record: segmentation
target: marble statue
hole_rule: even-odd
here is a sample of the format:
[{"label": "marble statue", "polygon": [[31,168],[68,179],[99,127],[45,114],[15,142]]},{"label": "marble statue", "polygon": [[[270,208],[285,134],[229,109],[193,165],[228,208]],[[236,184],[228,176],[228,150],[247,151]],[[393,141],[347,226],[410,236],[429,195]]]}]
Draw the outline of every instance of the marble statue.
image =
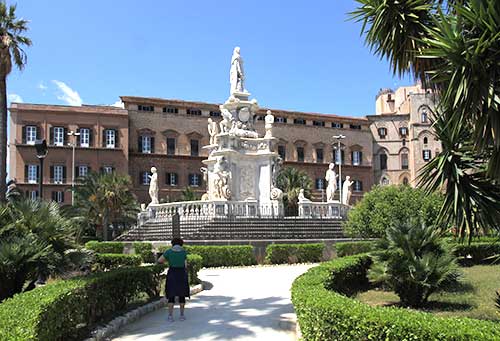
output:
[{"label": "marble statue", "polygon": [[220,199],[230,199],[231,195],[230,184],[230,180],[231,174],[225,157],[218,157],[215,165],[214,166],[214,172],[216,176],[214,182],[215,192],[215,196]]},{"label": "marble statue", "polygon": [[243,127],[243,123],[239,121],[233,121],[232,127],[230,131],[230,134],[236,136],[248,138],[257,138],[259,137],[257,132],[249,130],[244,129]]},{"label": "marble statue", "polygon": [[270,110],[269,109],[266,113],[265,120],[265,134],[264,138],[273,138],[272,131],[274,120],[274,116],[272,115]]},{"label": "marble statue", "polygon": [[275,187],[277,187],[277,179],[282,167],[283,163],[283,159],[279,156],[274,159],[274,160],[272,168],[272,185]]},{"label": "marble statue", "polygon": [[305,197],[304,190],[305,189],[300,189],[298,197],[298,202],[301,203],[311,202],[311,200]]},{"label": "marble statue", "polygon": [[234,47],[233,54],[231,59],[230,78],[230,93],[231,95],[236,92],[245,92],[244,83],[244,77],[243,62],[242,58],[240,54],[240,47]]},{"label": "marble statue", "polygon": [[342,204],[347,205],[349,205],[350,198],[352,193],[351,189],[351,185],[355,182],[351,181],[350,180],[350,176],[346,176],[346,178],[343,184],[342,189]]},{"label": "marble statue", "polygon": [[208,130],[210,138],[209,143],[210,145],[214,145],[218,143],[217,142],[216,136],[219,132],[219,128],[216,122],[211,119],[213,118],[208,118]]},{"label": "marble statue", "polygon": [[326,172],[325,179],[328,183],[326,191],[327,201],[327,202],[331,202],[334,201],[334,196],[337,189],[337,177],[338,177],[335,171],[334,170],[334,163],[329,163],[329,168]]},{"label": "marble statue", "polygon": [[222,120],[219,124],[221,133],[228,133],[232,128],[234,119],[230,111],[225,108],[221,105],[220,108],[221,112]]},{"label": "marble statue", "polygon": [[158,176],[156,167],[152,167],[151,170],[152,175],[150,176],[149,193],[151,199],[151,203],[149,204],[159,204],[158,194],[159,192],[158,180]]}]

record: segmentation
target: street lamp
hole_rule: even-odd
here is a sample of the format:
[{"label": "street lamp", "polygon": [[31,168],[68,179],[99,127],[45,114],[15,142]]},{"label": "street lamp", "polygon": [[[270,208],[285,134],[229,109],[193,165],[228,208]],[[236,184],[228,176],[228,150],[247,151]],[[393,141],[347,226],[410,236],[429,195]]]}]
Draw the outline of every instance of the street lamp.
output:
[{"label": "street lamp", "polygon": [[43,162],[45,157],[47,156],[48,152],[47,144],[45,139],[41,140],[36,140],[35,143],[36,155],[39,160],[40,164],[39,185],[39,196],[40,200],[43,199]]},{"label": "street lamp", "polygon": [[69,145],[72,146],[72,185],[71,183],[72,189],[72,193],[71,202],[73,206],[74,204],[74,196],[75,176],[75,156],[76,138],[81,134],[78,132],[71,131],[66,134],[69,136],[74,136],[73,142],[71,143],[70,141]]},{"label": "street lamp", "polygon": [[338,135],[333,136],[333,138],[337,140],[337,149],[335,159],[338,155],[339,173],[339,200],[342,205],[342,170],[341,172],[342,167],[342,163],[341,144],[341,140],[346,138],[346,136],[341,134]]}]

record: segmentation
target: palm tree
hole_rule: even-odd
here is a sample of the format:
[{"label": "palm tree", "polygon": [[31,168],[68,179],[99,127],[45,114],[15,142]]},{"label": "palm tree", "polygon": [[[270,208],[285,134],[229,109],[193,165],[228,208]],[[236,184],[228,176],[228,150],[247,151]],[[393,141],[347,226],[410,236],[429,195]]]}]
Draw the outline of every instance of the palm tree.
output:
[{"label": "palm tree", "polygon": [[193,190],[191,187],[187,187],[182,191],[181,200],[182,201],[194,201],[198,200],[198,196]]},{"label": "palm tree", "polygon": [[499,229],[498,220],[500,213],[498,198],[500,191],[500,89],[498,81],[500,77],[500,64],[498,60],[500,49],[498,34],[500,30],[500,0],[445,1],[441,0],[355,0],[361,5],[351,16],[363,23],[362,32],[366,34],[366,44],[378,55],[389,60],[396,75],[410,74],[435,91],[439,97],[437,121],[434,125],[437,137],[443,141],[443,153],[425,167],[421,176],[421,183],[430,191],[438,189],[445,191],[446,198],[444,202],[440,219],[452,220],[461,235],[469,234],[470,239],[478,230],[492,228]]},{"label": "palm tree", "polygon": [[82,181],[81,185],[77,186],[75,190],[75,203],[76,215],[81,223],[85,225],[89,225],[96,230],[96,235],[100,237],[104,240],[108,240],[108,229],[112,224],[114,228],[121,225],[127,225],[133,223],[139,210],[138,204],[135,197],[131,191],[131,181],[129,176],[123,176],[115,173],[103,174],[93,172],[86,176]]},{"label": "palm tree", "polygon": [[16,5],[7,6],[3,0],[0,4],[0,202],[5,201],[6,187],[6,169],[7,147],[7,89],[6,80],[12,69],[12,59],[19,70],[23,69],[26,63],[27,59],[23,46],[31,46],[31,40],[21,34],[28,30],[26,20],[16,18]]},{"label": "palm tree", "polygon": [[312,185],[312,181],[308,175],[303,171],[297,169],[293,167],[287,167],[282,169],[277,178],[277,187],[283,191],[283,200],[286,207],[289,215],[297,215],[298,211],[298,204],[297,202],[299,193],[301,189],[304,189],[305,196],[309,196]]}]

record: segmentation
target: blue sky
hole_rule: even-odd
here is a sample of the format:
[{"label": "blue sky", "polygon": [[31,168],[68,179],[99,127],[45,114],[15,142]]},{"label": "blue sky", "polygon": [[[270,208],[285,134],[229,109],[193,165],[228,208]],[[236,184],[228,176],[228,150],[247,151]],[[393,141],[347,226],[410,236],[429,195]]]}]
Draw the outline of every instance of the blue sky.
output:
[{"label": "blue sky", "polygon": [[18,15],[31,21],[29,35],[33,41],[33,46],[27,50],[28,63],[24,71],[14,71],[8,80],[9,99],[33,103],[68,104],[114,104],[120,95],[145,96],[216,102],[222,102],[227,98],[229,86],[229,64],[233,46],[240,46],[245,63],[246,87],[263,107],[361,116],[374,113],[374,99],[379,88],[411,84],[409,80],[400,80],[392,76],[387,63],[372,55],[360,36],[361,24],[346,20],[357,4],[352,0],[320,1],[172,1],[128,0],[112,1],[18,0]]}]

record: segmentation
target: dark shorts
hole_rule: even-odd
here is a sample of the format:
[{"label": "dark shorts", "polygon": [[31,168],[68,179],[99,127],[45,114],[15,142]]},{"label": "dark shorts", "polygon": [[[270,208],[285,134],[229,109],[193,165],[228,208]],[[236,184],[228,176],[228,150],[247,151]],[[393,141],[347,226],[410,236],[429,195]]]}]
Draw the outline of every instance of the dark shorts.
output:
[{"label": "dark shorts", "polygon": [[170,298],[178,297],[181,298],[190,297],[188,280],[188,276],[187,272],[185,268],[169,268],[166,279],[166,290],[165,295],[169,300],[170,304]]},{"label": "dark shorts", "polygon": [[[186,298],[184,296],[180,296],[178,300],[179,304],[185,304],[186,302]],[[171,297],[168,297],[168,303],[175,303],[175,296]]]}]

